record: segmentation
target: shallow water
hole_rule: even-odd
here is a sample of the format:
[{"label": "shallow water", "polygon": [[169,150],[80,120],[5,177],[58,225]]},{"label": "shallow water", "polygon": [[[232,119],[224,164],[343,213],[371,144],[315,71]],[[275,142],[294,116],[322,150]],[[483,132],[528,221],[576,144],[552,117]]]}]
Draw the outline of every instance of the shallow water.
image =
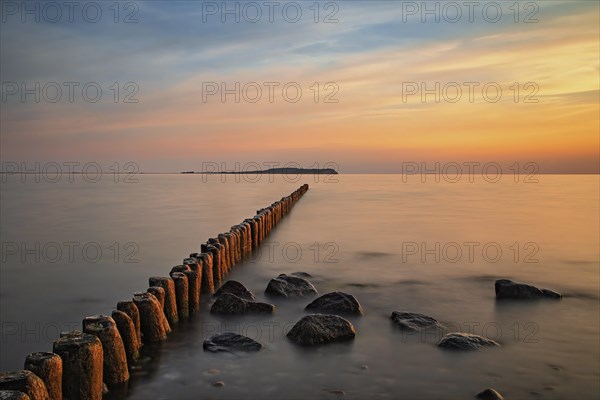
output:
[{"label": "shallow water", "polygon": [[[256,398],[337,398],[342,390],[347,398],[468,398],[487,387],[494,387],[508,398],[595,399],[600,392],[599,307],[599,176],[538,176],[539,183],[515,183],[508,178],[499,182],[422,183],[416,178],[404,183],[398,175],[339,175],[336,182],[323,182],[323,177],[304,176],[300,182],[263,177],[256,183],[211,177],[184,175],[139,175],[139,183],[115,183],[110,176],[95,184],[76,178],[76,183],[22,182],[18,176],[4,177],[1,198],[3,256],[1,270],[2,370],[20,368],[27,352],[49,350],[58,331],[78,327],[83,316],[110,312],[116,302],[146,288],[148,276],[163,275],[209,237],[223,231],[306,182],[312,188],[279,225],[253,259],[236,266],[228,278],[241,281],[262,300],[276,304],[276,314],[266,317],[221,318],[209,315],[210,299],[203,298],[203,311],[177,329],[159,349],[146,349],[151,360],[135,373],[128,392],[128,399]],[[297,348],[284,335],[303,314],[309,299],[283,301],[264,297],[263,291],[271,277],[296,271],[307,271],[320,293],[341,289],[356,296],[365,310],[365,316],[349,318],[358,331],[354,341],[309,349]],[[429,314],[453,330],[469,331],[498,340],[503,347],[465,354],[443,351],[434,346],[438,336],[404,335],[392,326],[388,316],[396,309]],[[563,292],[564,300],[519,303],[495,301],[493,283],[497,278],[508,278]],[[259,353],[238,356],[203,353],[202,340],[220,331],[234,331],[253,337],[267,347]],[[32,249],[40,243],[39,261],[6,243],[25,243]],[[71,260],[64,244],[60,258],[51,252],[53,244],[77,243]],[[97,248],[102,249],[102,257],[93,263]],[[213,387],[214,381],[224,381],[225,387]]]}]

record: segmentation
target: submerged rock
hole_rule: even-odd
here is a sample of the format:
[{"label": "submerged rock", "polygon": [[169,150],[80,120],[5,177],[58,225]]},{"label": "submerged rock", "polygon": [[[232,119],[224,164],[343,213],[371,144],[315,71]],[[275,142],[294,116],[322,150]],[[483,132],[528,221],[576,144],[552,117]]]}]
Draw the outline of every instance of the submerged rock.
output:
[{"label": "submerged rock", "polygon": [[492,340],[477,335],[464,333],[453,332],[445,335],[438,343],[438,346],[445,349],[456,350],[463,350],[467,351],[474,350],[480,350],[485,347],[500,346],[500,344]]},{"label": "submerged rock", "polygon": [[503,396],[495,390],[493,389],[488,388],[483,391],[477,394],[475,397],[480,400],[503,400]]},{"label": "submerged rock", "polygon": [[439,324],[435,318],[422,314],[418,313],[394,311],[390,317],[396,326],[402,329],[415,332],[430,328],[438,328],[442,330],[443,326]]},{"label": "submerged rock", "polygon": [[331,292],[321,296],[306,306],[305,310],[328,313],[333,313],[363,315],[362,307],[354,296],[343,292]]},{"label": "submerged rock", "polygon": [[203,342],[203,348],[205,351],[218,352],[223,351],[227,352],[246,351],[258,351],[263,347],[260,343],[248,337],[232,332],[226,332],[221,334],[215,335]]},{"label": "submerged rock", "polygon": [[243,299],[250,300],[255,300],[254,294],[247,289],[244,285],[237,281],[233,280],[229,280],[222,285],[215,293],[212,297],[218,297],[225,293],[229,293],[237,296]]},{"label": "submerged rock", "polygon": [[275,305],[265,303],[248,301],[230,293],[222,293],[213,304],[211,308],[211,313],[216,314],[232,315],[250,313],[274,313]]},{"label": "submerged rock", "polygon": [[315,294],[318,294],[316,288],[307,280],[303,278],[295,276],[289,276],[285,274],[282,274],[271,280],[266,288],[265,293],[269,295],[283,297],[287,298],[292,297],[298,297]]},{"label": "submerged rock", "polygon": [[539,299],[543,298],[556,299],[561,299],[563,295],[548,289],[540,289],[531,285],[521,283],[517,283],[507,279],[503,279],[495,281],[495,291],[497,299]]},{"label": "submerged rock", "polygon": [[345,319],[336,315],[316,314],[312,314],[304,317],[295,324],[292,329],[288,332],[287,337],[294,342],[301,345],[312,345],[349,340],[355,338],[355,330],[353,325]]}]

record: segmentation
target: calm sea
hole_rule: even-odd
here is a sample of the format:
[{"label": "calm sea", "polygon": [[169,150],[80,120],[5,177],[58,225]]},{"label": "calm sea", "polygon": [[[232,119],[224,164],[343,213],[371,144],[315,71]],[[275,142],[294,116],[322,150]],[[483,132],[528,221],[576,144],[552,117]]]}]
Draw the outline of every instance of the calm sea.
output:
[{"label": "calm sea", "polygon": [[[224,231],[307,182],[311,188],[252,259],[235,267],[229,278],[242,282],[260,299],[276,304],[276,314],[266,317],[220,318],[209,315],[210,298],[203,298],[203,309],[191,322],[182,324],[161,348],[148,353],[152,358],[135,374],[129,387],[128,399],[259,398],[337,398],[343,390],[346,398],[405,398],[438,399],[470,398],[486,387],[494,387],[508,398],[597,399],[600,392],[599,309],[599,176],[540,175],[537,183],[516,182],[511,175],[495,183],[464,179],[456,183],[390,175],[303,176],[299,181],[263,176],[254,183],[248,177],[184,175],[139,175],[129,184],[108,175],[95,184],[77,176],[53,182],[15,175],[3,177],[1,196],[1,371],[19,369],[29,351],[50,351],[58,332],[78,328],[84,315],[109,314],[117,302],[147,288],[147,277],[165,274],[208,238]],[[284,334],[304,314],[303,307],[311,300],[273,301],[262,294],[270,278],[295,271],[308,272],[320,293],[338,290],[354,294],[365,309],[365,316],[350,319],[358,331],[355,341],[309,349],[294,347]],[[438,337],[403,334],[392,326],[388,316],[396,309],[429,314],[455,330],[485,335],[503,344],[500,348],[466,354],[442,351],[434,345]],[[505,277],[562,292],[565,297],[560,302],[496,303],[494,295],[494,280]],[[241,356],[203,353],[202,340],[220,331],[236,331],[262,342],[266,348],[258,353]],[[224,381],[225,387],[213,387],[214,381]]]}]

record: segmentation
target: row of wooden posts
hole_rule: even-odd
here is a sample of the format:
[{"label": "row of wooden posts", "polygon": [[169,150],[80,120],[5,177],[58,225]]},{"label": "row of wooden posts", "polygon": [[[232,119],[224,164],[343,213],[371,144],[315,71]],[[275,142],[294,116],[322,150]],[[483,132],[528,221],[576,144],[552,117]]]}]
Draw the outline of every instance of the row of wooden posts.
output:
[{"label": "row of wooden posts", "polygon": [[309,185],[305,184],[291,194],[265,208],[258,210],[255,216],[231,227],[229,232],[223,233],[201,245],[200,252],[190,254],[181,265],[173,266],[168,277],[150,277],[148,291],[135,293],[132,300],[119,301],[111,316],[99,315],[83,318],[82,331],[63,332],[53,345],[53,352],[33,353],[27,356],[23,370],[0,374],[0,399],[61,400],[101,400],[105,383],[108,388],[125,385],[129,378],[129,367],[138,361],[142,344],[159,343],[167,339],[168,335],[180,320],[184,320],[200,309],[200,293],[213,294],[234,265],[250,256],[279,222],[308,189]]}]

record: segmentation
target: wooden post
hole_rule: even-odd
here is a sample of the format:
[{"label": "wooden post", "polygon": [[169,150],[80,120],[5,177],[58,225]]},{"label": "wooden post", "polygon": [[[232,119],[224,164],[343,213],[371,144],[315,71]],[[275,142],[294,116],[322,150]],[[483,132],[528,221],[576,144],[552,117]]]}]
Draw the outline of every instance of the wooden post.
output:
[{"label": "wooden post", "polygon": [[173,280],[169,277],[150,277],[149,280],[149,286],[158,286],[163,288],[165,292],[164,313],[168,321],[171,326],[175,325],[179,320],[176,301],[175,288]]},{"label": "wooden post", "polygon": [[17,371],[7,372],[0,373],[0,390],[21,392],[26,395],[32,400],[49,400],[49,395],[44,383],[36,374],[28,370],[21,370]]},{"label": "wooden post", "polygon": [[253,235],[253,249],[257,249],[260,245],[262,241],[261,238],[262,238],[261,227],[261,221],[260,216],[257,215],[253,217],[254,223],[253,230],[254,228]]},{"label": "wooden post", "polygon": [[189,299],[188,301],[189,291],[188,278],[184,273],[180,272],[172,272],[171,277],[174,282],[176,297],[177,310],[180,320],[187,320],[189,317]]},{"label": "wooden post", "polygon": [[220,250],[214,245],[210,244],[206,246],[206,250],[212,254],[213,266],[212,264],[213,275],[213,279],[214,287],[217,288],[221,285],[221,277]]},{"label": "wooden post", "polygon": [[[201,283],[202,279],[202,268],[198,259],[194,258],[185,258],[182,266],[173,267],[172,272],[184,272],[188,278],[189,293],[188,296],[190,314],[198,311],[200,307]],[[173,271],[177,268],[182,268],[185,267],[189,270],[182,269],[184,271]]]},{"label": "wooden post", "polygon": [[[223,258],[225,261],[225,263],[224,274],[230,273],[229,272],[231,268],[231,264],[230,253],[229,244],[224,234],[219,234],[218,237],[219,243],[223,248]],[[222,278],[224,277],[223,275]]]},{"label": "wooden post", "polygon": [[134,301],[140,312],[140,321],[142,336],[143,344],[161,342],[167,339],[167,334],[170,330],[168,323],[160,304],[156,297],[150,293],[146,292],[135,293],[134,297]]},{"label": "wooden post", "polygon": [[127,357],[128,363],[135,363],[139,358],[139,353],[141,345],[141,342],[137,334],[135,325],[129,315],[123,311],[113,310],[111,315],[116,324],[122,339]]},{"label": "wooden post", "polygon": [[32,353],[27,356],[24,365],[24,369],[31,371],[41,379],[44,383],[48,392],[49,398],[53,400],[62,400],[62,377],[63,371],[62,360],[60,356],[54,353],[48,352],[35,352],[37,353]]},{"label": "wooden post", "polygon": [[214,283],[212,253],[202,252],[204,253],[192,253],[189,257],[194,258],[201,264],[202,272],[201,293],[207,293],[212,295],[215,292]]},{"label": "wooden post", "polygon": [[[149,293],[150,293],[155,296],[160,305],[162,311],[163,309],[164,311],[165,297],[165,291],[162,287],[156,286],[152,286],[147,289],[148,294]],[[164,312],[163,310],[163,314],[164,316]]]},{"label": "wooden post", "polygon": [[138,309],[133,300],[126,301],[119,301],[117,304],[117,310],[121,311],[127,314],[133,322],[138,341],[138,342],[142,343],[141,342],[140,317]]},{"label": "wooden post", "polygon": [[76,331],[63,334],[60,335],[62,336],[53,343],[53,351],[61,357],[63,362],[63,382],[62,380],[63,397],[68,400],[75,399],[102,400],[103,376],[103,351],[101,342],[96,336]]},{"label": "wooden post", "polygon": [[129,374],[126,354],[124,344],[115,322],[112,317],[103,315],[94,315],[96,316],[85,317],[82,324],[84,332],[95,335],[99,339],[102,344],[103,352],[103,380],[108,385],[116,385],[129,381]]},{"label": "wooden post", "polygon": [[31,400],[31,398],[26,394],[20,391],[8,390],[0,390],[0,400]]}]

